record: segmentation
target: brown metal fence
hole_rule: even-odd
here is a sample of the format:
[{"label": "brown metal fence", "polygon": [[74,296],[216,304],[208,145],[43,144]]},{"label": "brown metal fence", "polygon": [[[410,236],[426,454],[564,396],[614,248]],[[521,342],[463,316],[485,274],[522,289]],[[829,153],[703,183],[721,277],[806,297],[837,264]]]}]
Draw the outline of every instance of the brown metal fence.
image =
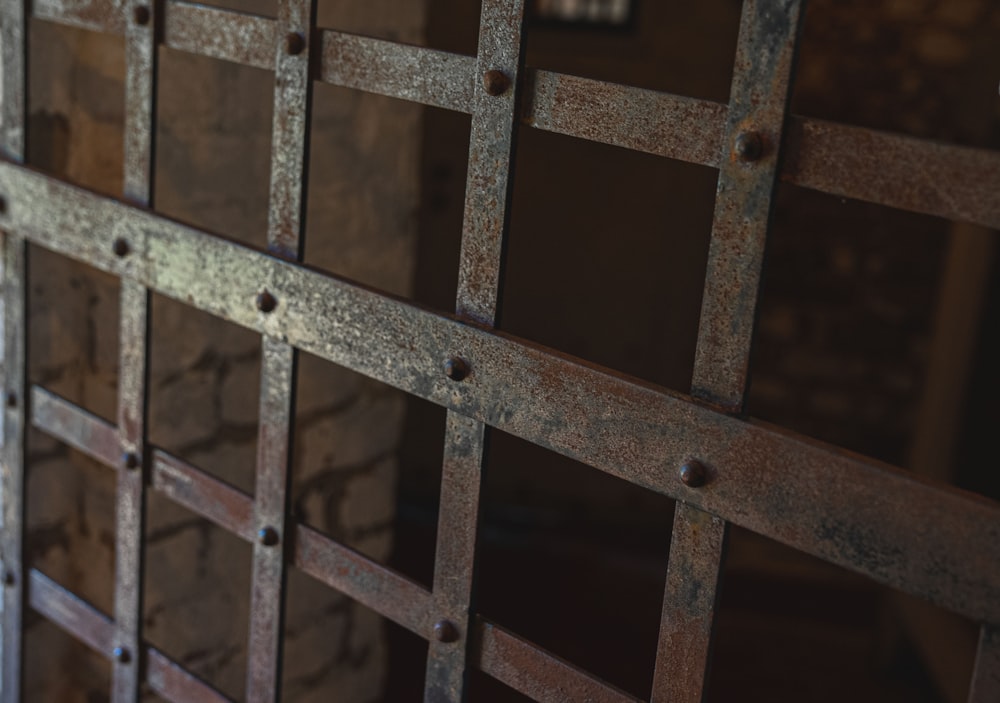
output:
[{"label": "brown metal fence", "polygon": [[[726,105],[526,68],[522,59],[524,0],[483,0],[478,57],[463,56],[315,27],[315,0],[281,0],[277,20],[173,0],[148,5],[101,0],[0,0],[3,91],[0,226],[4,229],[3,634],[2,701],[20,701],[23,609],[33,609],[113,661],[113,702],[136,701],[142,681],[170,702],[223,701],[227,698],[142,641],[143,528],[146,490],[157,491],[254,544],[247,700],[259,703],[278,699],[285,570],[290,563],[429,641],[425,701],[462,701],[467,669],[476,668],[539,701],[632,701],[628,695],[478,616],[471,608],[485,428],[502,430],[679,501],[670,551],[652,701],[699,701],[702,694],[727,525],[734,523],[983,624],[970,701],[1000,701],[1000,505],[742,417],[767,222],[777,182],[1000,229],[1000,155],[788,115],[789,85],[803,1],[744,0],[730,103]],[[493,330],[517,131],[522,125],[718,168],[719,180],[691,396],[681,396]],[[472,128],[456,315],[440,315],[301,266],[305,162],[313,80],[472,114]],[[430,590],[293,520],[288,513],[289,455],[297,349],[306,351],[448,408],[435,573]],[[159,45],[275,71],[268,249],[262,252],[163,218],[154,211],[150,189]],[[255,499],[146,442],[149,291],[171,296],[264,336]],[[117,202],[24,167],[26,21],[29,16],[126,37],[125,198]],[[113,425],[26,381],[26,246],[29,242],[94,266],[122,279],[118,421]],[[28,423],[105,464],[118,475],[114,612],[108,617],[23,562],[24,442]]]}]

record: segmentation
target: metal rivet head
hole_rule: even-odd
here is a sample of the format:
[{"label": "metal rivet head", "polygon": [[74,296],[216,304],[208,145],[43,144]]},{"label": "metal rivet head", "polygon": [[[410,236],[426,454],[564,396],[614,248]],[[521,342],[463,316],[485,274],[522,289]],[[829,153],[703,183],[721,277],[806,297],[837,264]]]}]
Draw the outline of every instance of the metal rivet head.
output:
[{"label": "metal rivet head", "polygon": [[275,528],[268,526],[261,528],[258,532],[258,539],[261,544],[268,547],[277,545],[279,541],[279,533]]},{"label": "metal rivet head", "polygon": [[122,238],[116,238],[113,244],[113,250],[116,256],[120,257],[124,257],[128,255],[130,251],[130,247],[127,241]]},{"label": "metal rivet head", "polygon": [[302,53],[306,46],[305,37],[301,34],[296,32],[287,33],[285,40],[285,47],[287,54],[294,56]]},{"label": "metal rivet head", "polygon": [[151,18],[151,15],[149,7],[144,5],[139,5],[133,8],[133,19],[136,25],[144,26],[148,24]]},{"label": "metal rivet head", "polygon": [[126,647],[118,646],[114,648],[112,654],[113,658],[120,663],[129,663],[131,660],[131,656],[130,652]]},{"label": "metal rivet head", "polygon": [[704,465],[696,460],[690,460],[682,466],[679,473],[681,481],[689,487],[696,488],[704,486],[707,481],[708,473]]},{"label": "metal rivet head", "polygon": [[502,71],[496,70],[490,70],[485,73],[483,79],[484,87],[487,93],[492,96],[499,96],[505,93],[510,88],[510,80]]},{"label": "metal rivet head", "polygon": [[454,381],[462,381],[469,375],[469,366],[464,360],[458,357],[452,357],[445,362],[444,367],[445,376]]},{"label": "metal rivet head", "polygon": [[127,452],[123,454],[122,461],[124,467],[130,470],[136,469],[140,467],[141,463],[139,456],[133,452]]},{"label": "metal rivet head", "polygon": [[14,571],[10,570],[5,570],[3,574],[3,584],[8,587],[12,587],[17,584],[17,579]]},{"label": "metal rivet head", "polygon": [[7,408],[16,408],[18,405],[18,397],[17,393],[13,391],[6,392],[5,401]]},{"label": "metal rivet head", "polygon": [[439,642],[446,643],[451,643],[457,641],[460,636],[458,628],[455,624],[447,620],[441,620],[434,625],[434,636]]},{"label": "metal rivet head", "polygon": [[734,147],[734,151],[738,158],[745,162],[751,162],[756,161],[763,155],[763,141],[761,135],[756,132],[744,132],[737,136]]},{"label": "metal rivet head", "polygon": [[257,307],[261,312],[268,313],[272,312],[277,307],[277,300],[269,291],[264,290],[257,296],[256,303]]}]

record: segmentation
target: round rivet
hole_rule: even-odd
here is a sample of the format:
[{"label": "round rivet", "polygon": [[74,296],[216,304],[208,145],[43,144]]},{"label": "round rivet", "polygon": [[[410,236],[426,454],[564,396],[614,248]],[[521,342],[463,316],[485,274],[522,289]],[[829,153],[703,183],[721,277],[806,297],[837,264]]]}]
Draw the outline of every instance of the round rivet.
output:
[{"label": "round rivet", "polygon": [[708,473],[704,465],[696,460],[690,460],[682,466],[679,473],[682,482],[689,487],[696,488],[704,486],[707,481]]},{"label": "round rivet", "polygon": [[113,250],[116,256],[120,257],[124,257],[128,255],[130,251],[129,243],[124,238],[116,238],[113,244]]},{"label": "round rivet", "polygon": [[17,393],[13,391],[6,392],[5,401],[8,408],[16,408],[18,404],[18,398]]},{"label": "round rivet", "polygon": [[268,526],[261,528],[258,532],[258,538],[260,543],[265,546],[276,546],[279,542],[279,534],[275,528]]},{"label": "round rivet", "polygon": [[129,663],[131,660],[131,655],[128,649],[121,646],[114,647],[112,654],[114,659],[120,663]]},{"label": "round rivet", "polygon": [[739,159],[745,162],[752,162],[757,160],[763,155],[763,141],[760,134],[756,132],[744,132],[737,136],[734,150]]},{"label": "round rivet", "polygon": [[304,36],[301,33],[293,32],[286,35],[285,46],[287,54],[295,56],[300,54],[304,51],[306,44]]},{"label": "round rivet", "polygon": [[139,468],[141,464],[139,456],[133,452],[127,452],[123,454],[122,461],[125,468],[132,470]]},{"label": "round rivet", "polygon": [[469,366],[464,360],[458,357],[452,357],[445,362],[444,367],[445,376],[454,381],[462,381],[468,376],[469,370]]},{"label": "round rivet", "polygon": [[277,299],[268,291],[264,289],[257,297],[256,303],[257,307],[261,312],[268,313],[272,312],[277,307]]},{"label": "round rivet", "polygon": [[149,7],[144,5],[139,5],[133,8],[133,19],[136,25],[144,26],[149,23],[151,16]]},{"label": "round rivet", "polygon": [[510,86],[510,80],[504,73],[498,70],[490,70],[485,73],[483,79],[484,87],[488,95],[495,96],[499,96],[505,93]]},{"label": "round rivet", "polygon": [[3,584],[8,587],[13,587],[17,581],[15,573],[11,570],[5,570],[3,574]]},{"label": "round rivet", "polygon": [[455,624],[447,620],[441,620],[434,625],[434,636],[439,642],[446,643],[451,643],[457,641],[460,636],[459,630]]}]

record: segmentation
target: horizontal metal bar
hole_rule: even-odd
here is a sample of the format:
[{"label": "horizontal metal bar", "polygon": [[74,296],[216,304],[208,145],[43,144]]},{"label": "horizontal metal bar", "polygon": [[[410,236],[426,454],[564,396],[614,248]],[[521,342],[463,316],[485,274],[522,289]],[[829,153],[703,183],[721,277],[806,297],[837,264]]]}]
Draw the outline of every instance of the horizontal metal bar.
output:
[{"label": "horizontal metal bar", "polygon": [[426,639],[431,636],[433,624],[430,592],[415,582],[302,524],[298,524],[295,532],[293,564],[305,573],[348,596],[374,611]]},{"label": "horizontal metal bar", "polygon": [[[137,277],[153,290],[256,331],[286,340],[289,344],[651,490],[680,499],[741,526],[950,609],[977,621],[1000,622],[1000,504],[947,487],[928,484],[905,472],[761,424],[728,417],[676,394],[503,334],[464,323],[200,231],[5,162],[0,164],[0,189],[9,204],[2,223],[46,247],[112,273]],[[678,478],[678,468],[693,456],[709,468],[710,482],[702,488],[688,488]],[[441,370],[443,361],[456,353],[468,362],[470,373],[462,382],[450,381]],[[263,286],[273,293],[277,304],[271,313],[260,313],[254,301]],[[134,254],[123,261],[111,253],[116,236],[128,236]]]},{"label": "horizontal metal bar", "polygon": [[33,609],[104,657],[110,657],[113,647],[114,624],[110,618],[36,569],[31,569],[29,578],[28,602]]},{"label": "horizontal metal bar", "polygon": [[[1000,151],[974,149],[801,117],[792,117],[788,130],[781,180],[821,192],[1000,229],[1000,204],[992,187],[1000,177]],[[528,70],[523,120],[538,129],[718,168],[723,150],[721,137],[729,109],[723,104],[540,70]],[[329,83],[470,114],[475,77],[476,58],[324,29],[319,79]],[[272,52],[276,25],[273,19],[176,0],[170,0],[166,9],[164,42],[172,48],[269,70],[274,68]],[[43,19],[110,33],[124,33],[122,13],[114,10],[113,0],[35,0],[33,13]]]},{"label": "horizontal metal bar", "polygon": [[319,78],[323,82],[466,113],[470,113],[473,93],[476,58],[329,30],[322,32],[322,59]]},{"label": "horizontal metal bar", "polygon": [[538,129],[712,167],[718,167],[728,106],[723,104],[545,71],[529,71],[529,85],[526,91],[524,117],[525,123]]},{"label": "horizontal metal bar", "polygon": [[[31,569],[28,598],[31,607],[50,621],[106,658],[112,657],[114,622],[107,616],[36,569]],[[155,692],[172,703],[229,703],[229,699],[154,648],[146,646],[147,681]]]},{"label": "horizontal metal bar", "polygon": [[211,476],[162,450],[156,449],[153,454],[152,483],[153,488],[186,508],[247,541],[256,540],[256,530],[254,526],[252,499],[237,488]]},{"label": "horizontal metal bar", "polygon": [[170,48],[268,70],[274,70],[275,20],[230,10],[174,0],[167,3],[165,20],[164,43]]},{"label": "horizontal metal bar", "polygon": [[788,127],[786,155],[781,177],[786,182],[827,193],[954,220],[969,222],[1000,230],[1000,199],[997,195],[997,185],[1000,181],[1000,151],[964,147],[794,116]]},{"label": "horizontal metal bar", "polygon": [[635,703],[639,700],[595,678],[539,647],[485,620],[478,617],[474,636],[478,643],[473,645],[472,665],[521,693],[543,703],[575,703],[582,700],[591,703]]},{"label": "horizontal metal bar", "polygon": [[192,674],[154,648],[146,647],[146,680],[151,689],[161,697],[172,703],[233,703],[229,698]]},{"label": "horizontal metal bar", "polygon": [[31,0],[31,10],[33,15],[41,19],[83,29],[111,34],[125,34],[125,14],[114,0]]},{"label": "horizontal metal bar", "polygon": [[34,426],[79,451],[108,466],[116,466],[121,460],[119,439],[117,429],[114,425],[74,405],[38,385],[32,387],[31,421]]}]

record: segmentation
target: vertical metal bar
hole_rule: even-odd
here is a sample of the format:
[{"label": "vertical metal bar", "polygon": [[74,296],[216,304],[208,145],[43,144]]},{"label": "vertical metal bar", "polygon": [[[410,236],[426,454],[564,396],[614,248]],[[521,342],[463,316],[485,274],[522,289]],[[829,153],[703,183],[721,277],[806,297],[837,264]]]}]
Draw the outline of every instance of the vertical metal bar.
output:
[{"label": "vertical metal bar", "polygon": [[[147,472],[146,435],[148,392],[149,293],[144,285],[127,276],[121,279],[120,305],[118,423],[121,459],[117,468],[115,589],[114,598],[114,634],[112,658],[112,702],[117,703],[135,703],[139,698],[139,687],[142,679],[141,662],[144,554],[145,478]],[[126,69],[124,145],[124,194],[126,199],[141,205],[151,205],[154,151],[157,11],[143,0],[135,4],[124,3]],[[124,238],[114,244],[115,254],[129,257],[131,244]]]},{"label": "vertical metal bar", "polygon": [[974,672],[969,695],[969,703],[994,703],[1000,700],[1000,626],[988,624],[982,624]]},{"label": "vertical metal bar", "polygon": [[[518,119],[519,77],[523,62],[522,44],[524,0],[485,0],[482,4],[476,86],[473,108],[458,291],[456,308],[459,315],[491,326],[495,324],[503,250],[513,176],[512,165]],[[425,683],[425,703],[457,703],[464,700],[469,636],[473,604],[473,579],[486,434],[483,424],[450,411],[447,417],[433,594],[436,624],[430,643]],[[454,350],[456,357],[446,361],[446,371],[456,384],[475,373],[475,360],[462,359],[462,350]]]},{"label": "vertical metal bar", "polygon": [[[0,531],[0,555],[2,559],[3,617],[0,645],[2,664],[0,671],[0,699],[5,703],[19,703],[21,695],[23,609],[26,598],[25,579],[26,571],[23,563],[25,426],[28,398],[26,366],[27,252],[25,239],[7,230],[3,235],[3,269],[2,273],[3,317],[2,391],[5,395],[2,431],[2,527]],[[15,161],[23,161],[25,150],[27,29],[25,0],[0,0],[0,23],[2,98],[0,110],[0,145],[5,157]],[[5,209],[11,206],[0,192],[0,226]]]},{"label": "vertical metal bar", "polygon": [[[731,412],[742,412],[745,401],[750,353],[765,245],[777,173],[801,11],[802,0],[744,0],[719,177],[691,394]],[[681,502],[677,503],[666,583],[652,696],[653,703],[703,701],[720,572],[727,540],[728,523]],[[711,470],[691,484],[691,490],[701,490],[701,480],[710,480]]]},{"label": "vertical metal bar", "polygon": [[[253,556],[247,683],[247,702],[252,703],[274,702],[280,698],[286,569],[285,551],[290,533],[287,508],[290,479],[291,439],[294,427],[294,397],[297,367],[297,351],[279,339],[264,335],[262,342],[261,388],[254,513],[258,534]],[[293,260],[302,259],[308,170],[309,131],[312,89],[311,56],[318,55],[318,47],[314,47],[316,0],[290,0],[279,3],[273,116],[268,245],[276,255]],[[257,303],[261,315],[281,314],[280,292],[267,289],[264,281]]]}]

